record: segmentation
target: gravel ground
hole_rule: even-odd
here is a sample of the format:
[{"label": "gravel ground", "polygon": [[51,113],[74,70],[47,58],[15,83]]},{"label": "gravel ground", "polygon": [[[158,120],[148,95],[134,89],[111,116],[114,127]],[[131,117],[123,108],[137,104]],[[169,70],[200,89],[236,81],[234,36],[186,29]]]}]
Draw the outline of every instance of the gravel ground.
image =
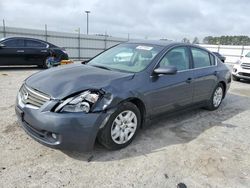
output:
[{"label": "gravel ground", "polygon": [[1,98],[0,111],[0,187],[151,187],[168,187],[173,188],[182,182],[189,188],[202,187],[241,187],[250,188],[250,82],[233,82],[230,90],[222,105],[217,111],[211,112],[201,109],[193,110],[174,117],[157,119],[149,129],[140,131],[133,143],[128,147],[119,151],[109,151],[97,144],[94,150],[89,153],[65,152],[51,149],[41,145],[30,138],[20,127],[17,123],[14,108],[16,94],[24,79],[39,70],[35,68],[5,68],[0,71],[0,94]]}]

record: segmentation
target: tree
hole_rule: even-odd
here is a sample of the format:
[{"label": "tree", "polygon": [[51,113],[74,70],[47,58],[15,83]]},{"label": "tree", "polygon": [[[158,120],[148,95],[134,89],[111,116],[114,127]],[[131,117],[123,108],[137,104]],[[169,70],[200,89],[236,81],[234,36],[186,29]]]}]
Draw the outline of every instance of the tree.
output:
[{"label": "tree", "polygon": [[195,37],[193,40],[192,44],[199,44],[199,40],[198,37]]},{"label": "tree", "polygon": [[186,38],[183,38],[182,42],[185,43],[190,43],[190,40]]},{"label": "tree", "polygon": [[204,44],[210,44],[219,45],[217,44],[226,45],[250,45],[250,38],[247,36],[224,36],[216,37],[208,36],[204,38],[203,41]]}]

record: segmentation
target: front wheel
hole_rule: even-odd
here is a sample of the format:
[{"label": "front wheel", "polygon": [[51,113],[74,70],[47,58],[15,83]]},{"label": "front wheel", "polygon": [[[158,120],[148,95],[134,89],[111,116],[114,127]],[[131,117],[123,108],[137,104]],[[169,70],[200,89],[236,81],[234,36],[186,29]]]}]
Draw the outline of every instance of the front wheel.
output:
[{"label": "front wheel", "polygon": [[110,116],[109,120],[105,126],[105,127],[101,129],[98,135],[98,141],[107,148],[113,150],[120,149],[125,147],[130,144],[135,137],[139,127],[140,127],[141,121],[141,117],[139,109],[132,103],[128,102],[121,104],[115,112]]},{"label": "front wheel", "polygon": [[223,85],[220,83],[219,83],[214,90],[212,95],[209,101],[208,100],[208,104],[206,108],[207,109],[212,111],[218,109],[222,102],[224,95],[225,90]]}]

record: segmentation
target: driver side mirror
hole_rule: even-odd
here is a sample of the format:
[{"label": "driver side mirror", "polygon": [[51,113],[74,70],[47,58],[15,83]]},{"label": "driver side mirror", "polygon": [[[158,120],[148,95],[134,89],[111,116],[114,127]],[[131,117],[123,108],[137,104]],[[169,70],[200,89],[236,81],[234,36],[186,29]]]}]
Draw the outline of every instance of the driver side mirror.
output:
[{"label": "driver side mirror", "polygon": [[173,75],[177,73],[177,68],[174,66],[168,66],[164,67],[161,67],[157,68],[154,70],[154,74],[159,75]]},{"label": "driver side mirror", "polygon": [[0,48],[7,47],[5,45],[1,43],[0,46]]},{"label": "driver side mirror", "polygon": [[86,64],[91,60],[85,60],[80,63],[82,64]]}]

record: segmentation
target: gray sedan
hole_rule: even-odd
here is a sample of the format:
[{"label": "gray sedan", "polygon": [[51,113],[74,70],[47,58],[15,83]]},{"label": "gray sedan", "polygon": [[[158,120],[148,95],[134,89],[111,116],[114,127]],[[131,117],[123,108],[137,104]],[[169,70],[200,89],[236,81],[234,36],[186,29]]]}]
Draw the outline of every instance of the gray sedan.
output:
[{"label": "gray sedan", "polygon": [[204,107],[209,110],[215,110],[219,107],[229,88],[231,81],[231,75],[229,69],[212,53],[200,47],[188,44],[160,41],[137,41],[120,44],[103,52],[89,61],[82,64],[69,65],[42,71],[27,78],[18,93],[16,105],[16,113],[23,128],[32,138],[43,144],[53,148],[91,150],[96,140],[109,149],[120,149],[130,144],[135,137],[140,128],[147,126],[152,119],[161,115],[167,115],[171,112],[186,109],[190,107]]}]

